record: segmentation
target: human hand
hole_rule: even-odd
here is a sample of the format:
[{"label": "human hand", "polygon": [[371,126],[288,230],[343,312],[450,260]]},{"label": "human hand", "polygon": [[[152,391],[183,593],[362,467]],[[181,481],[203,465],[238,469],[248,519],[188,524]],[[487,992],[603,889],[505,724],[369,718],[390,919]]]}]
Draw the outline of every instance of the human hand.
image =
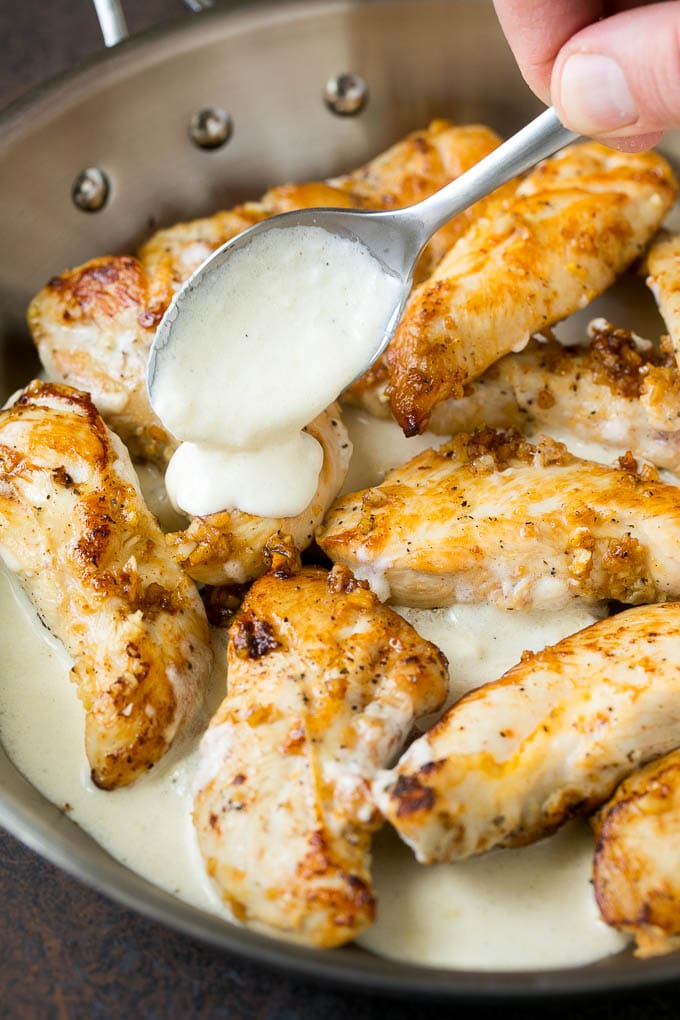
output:
[{"label": "human hand", "polygon": [[680,2],[673,0],[655,3],[643,0],[494,0],[496,12],[526,82],[543,101],[554,106],[563,123],[572,130],[626,151],[642,151],[656,144],[666,129],[680,126]]}]

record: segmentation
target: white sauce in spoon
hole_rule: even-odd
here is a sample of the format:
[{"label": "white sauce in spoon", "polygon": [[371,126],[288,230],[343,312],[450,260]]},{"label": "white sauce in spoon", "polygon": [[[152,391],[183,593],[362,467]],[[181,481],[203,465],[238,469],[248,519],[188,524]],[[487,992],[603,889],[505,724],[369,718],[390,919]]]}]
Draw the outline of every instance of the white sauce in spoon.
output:
[{"label": "white sauce in spoon", "polygon": [[[425,868],[417,864],[411,852],[387,831],[376,839],[373,868],[379,901],[377,922],[360,940],[364,946],[384,956],[432,965],[485,970],[533,969],[578,966],[620,950],[627,940],[599,919],[589,882],[594,841],[586,823],[575,823],[551,838],[522,850],[506,850],[462,863]],[[102,844],[112,855],[148,879],[185,900],[231,920],[208,878],[197,848],[191,821],[192,791],[198,760],[198,730],[147,776],[132,786],[110,793],[92,786],[83,747],[84,713],[68,677],[69,661],[43,628],[7,573],[0,572],[0,660],[3,664],[0,688],[0,737],[14,763],[35,786]],[[400,612],[427,638],[438,644],[450,659],[453,697],[500,675],[527,648],[535,650],[593,622],[592,610],[576,601],[567,611],[509,613],[487,606],[458,606],[432,611],[405,609]],[[376,421],[351,411],[345,416],[356,451],[352,468],[355,484],[375,484],[388,468],[406,460],[433,437],[406,441],[394,423]],[[225,694],[225,631],[214,634],[217,664],[211,682],[203,727]],[[599,450],[602,459],[611,461],[610,451]]]},{"label": "white sauce in spoon", "polygon": [[397,311],[402,293],[402,282],[384,268],[362,244],[318,228],[297,226],[268,230],[203,277],[196,290],[189,284],[178,304],[169,343],[157,352],[151,388],[152,406],[170,432],[184,443],[174,455],[165,480],[174,506],[196,516],[234,508],[265,517],[295,516],[306,508],[314,493],[323,457],[317,441],[300,433],[367,366]]}]

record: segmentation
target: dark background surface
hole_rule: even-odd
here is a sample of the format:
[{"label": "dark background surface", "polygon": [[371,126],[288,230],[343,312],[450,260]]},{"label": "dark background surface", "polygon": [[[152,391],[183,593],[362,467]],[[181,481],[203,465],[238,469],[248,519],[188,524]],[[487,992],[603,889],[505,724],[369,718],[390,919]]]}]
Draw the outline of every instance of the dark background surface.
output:
[{"label": "dark background surface", "polygon": [[[449,1016],[502,1017],[506,1020],[581,1018],[585,1020],[669,1020],[680,1017],[680,982],[628,994],[529,1003],[507,1000],[493,1005],[391,1001],[316,986],[217,952],[117,906],[55,869],[9,836],[0,832],[0,1017],[14,1020],[92,1018],[246,1018],[250,1020],[348,1020],[367,1020],[376,1017],[410,1020]],[[0,0],[0,108],[5,106],[23,92],[102,47],[97,24],[89,0]],[[128,0],[126,13],[133,32],[183,15],[179,0]]]}]

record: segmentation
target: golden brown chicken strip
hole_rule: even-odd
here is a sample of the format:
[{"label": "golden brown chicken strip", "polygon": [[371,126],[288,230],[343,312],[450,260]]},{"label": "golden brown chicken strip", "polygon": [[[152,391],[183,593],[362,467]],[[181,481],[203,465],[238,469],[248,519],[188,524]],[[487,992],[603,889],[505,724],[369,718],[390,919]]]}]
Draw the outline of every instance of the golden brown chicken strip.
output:
[{"label": "golden brown chicken strip", "polygon": [[633,604],[680,597],[680,488],[659,482],[653,469],[645,468],[639,474],[634,458],[626,457],[618,469],[573,457],[563,445],[545,437],[532,445],[515,432],[484,429],[470,435],[462,433],[438,450],[429,450],[388,474],[379,486],[340,497],[329,510],[317,538],[326,555],[370,580],[376,591],[398,604],[428,608],[459,602],[490,601],[503,609],[558,606],[577,596],[590,600],[615,599]]},{"label": "golden brown chicken strip", "polygon": [[522,661],[497,680],[462,697],[433,728],[409,747],[395,768],[380,773],[373,786],[379,808],[423,863],[454,861],[498,847],[523,846],[548,835],[574,814],[591,812],[609,797],[619,781],[641,764],[680,745],[680,603],[635,608],[597,623],[536,654],[526,653]]},{"label": "golden brown chicken strip", "polygon": [[602,917],[607,923],[633,935],[637,942],[636,955],[642,957],[661,955],[680,948],[680,751],[676,751],[637,771],[625,780],[593,819],[597,840],[593,873],[594,891]]},{"label": "golden brown chicken strip", "polygon": [[660,350],[599,318],[589,325],[590,344],[566,347],[552,339],[545,343],[533,339],[522,353],[507,355],[467,387],[465,397],[444,401],[435,408],[428,428],[444,436],[487,424],[493,427],[542,427],[567,430],[578,438],[629,451],[661,468],[680,469],[680,374],[672,352],[664,341]]},{"label": "golden brown chicken strip", "polygon": [[370,877],[370,839],[380,822],[371,798],[370,783],[377,770],[398,753],[416,717],[441,707],[449,684],[445,657],[342,568],[306,568],[291,576],[279,567],[253,585],[229,633],[229,691],[202,742],[201,787],[195,802],[194,820],[207,869],[238,919],[280,930],[316,946],[334,946],[350,940],[373,922],[375,906]]},{"label": "golden brown chicken strip", "polygon": [[113,430],[117,432],[136,456],[164,462],[176,444],[151,409],[146,390],[146,364],[156,328],[172,297],[172,291],[167,274],[157,273],[151,277],[133,256],[110,256],[95,259],[52,279],[29,305],[28,322],[41,360],[49,377],[89,393],[99,412]]},{"label": "golden brown chicken strip", "polygon": [[509,204],[477,221],[442,261],[430,279],[414,292],[388,353],[391,403],[394,415],[408,436],[424,431],[436,405],[447,398],[464,396],[465,386],[506,353],[524,348],[531,335],[581,308],[606,288],[643,250],[675,198],[678,185],[667,162],[654,153],[635,155],[619,153],[592,142],[572,147],[528,175]]},{"label": "golden brown chicken strip", "polygon": [[266,569],[266,547],[269,540],[278,535],[289,535],[300,552],[308,547],[328,508],[342,486],[350,461],[352,446],[340,415],[338,405],[334,404],[315,419],[305,430],[319,442],[323,451],[323,460],[316,491],[308,507],[294,518],[273,518],[259,517],[236,510],[218,512],[202,517],[195,517],[185,530],[168,534],[167,539],[177,560],[191,577],[200,582],[215,585],[242,583],[258,578]]},{"label": "golden brown chicken strip", "polygon": [[[478,125],[456,126],[445,120],[435,120],[424,130],[414,132],[360,169],[330,182],[357,197],[357,207],[384,209],[399,208],[419,202],[463,174],[496,147],[502,139],[486,126]],[[482,200],[452,219],[433,236],[420,259],[415,276],[417,283],[429,276],[452,246],[487,209],[491,198]],[[494,194],[494,200],[513,194],[517,184],[513,181]]]},{"label": "golden brown chicken strip", "polygon": [[144,504],[126,448],[105,426],[87,395],[67,387],[33,381],[0,416],[0,556],[27,592],[45,625],[62,641],[75,663],[71,672],[86,712],[85,744],[94,782],[105,790],[130,783],[158,762],[200,702],[212,661],[206,616],[194,585],[172,559],[158,525]]}]

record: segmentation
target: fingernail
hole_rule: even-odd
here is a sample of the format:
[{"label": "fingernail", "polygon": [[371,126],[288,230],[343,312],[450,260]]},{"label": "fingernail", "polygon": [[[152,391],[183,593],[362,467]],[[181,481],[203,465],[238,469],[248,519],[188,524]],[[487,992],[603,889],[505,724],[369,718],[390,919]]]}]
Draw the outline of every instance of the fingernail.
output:
[{"label": "fingernail", "polygon": [[638,118],[638,111],[622,70],[618,63],[610,57],[596,54],[577,53],[570,56],[563,67],[560,86],[560,98],[563,118],[569,127],[585,135],[600,135],[634,124]]}]

